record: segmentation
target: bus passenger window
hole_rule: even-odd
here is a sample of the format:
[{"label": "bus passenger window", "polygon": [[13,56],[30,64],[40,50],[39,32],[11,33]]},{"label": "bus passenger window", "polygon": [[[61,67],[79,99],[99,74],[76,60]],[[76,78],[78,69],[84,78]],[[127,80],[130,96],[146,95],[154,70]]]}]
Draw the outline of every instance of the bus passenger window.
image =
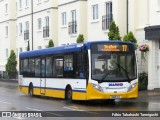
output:
[{"label": "bus passenger window", "polygon": [[29,73],[31,77],[34,77],[35,66],[34,59],[29,59]]},{"label": "bus passenger window", "polygon": [[24,60],[21,60],[20,63],[20,74],[23,75],[23,66]]},{"label": "bus passenger window", "polygon": [[28,73],[28,59],[24,59],[24,61],[23,72]]},{"label": "bus passenger window", "polygon": [[55,59],[54,62],[53,71],[53,75],[56,77],[63,77],[63,59],[61,58],[57,58],[59,59]]},{"label": "bus passenger window", "polygon": [[64,71],[69,72],[69,71],[73,71],[73,55],[65,55],[64,58]]},{"label": "bus passenger window", "polygon": [[52,59],[53,58],[50,57],[46,58],[46,77],[52,77]]},{"label": "bus passenger window", "polygon": [[45,70],[46,66],[45,59],[41,59],[41,77],[47,77],[45,76],[46,74],[46,70],[45,72],[46,68]]},{"label": "bus passenger window", "polygon": [[35,75],[36,77],[40,77],[40,59],[36,59],[35,62]]}]

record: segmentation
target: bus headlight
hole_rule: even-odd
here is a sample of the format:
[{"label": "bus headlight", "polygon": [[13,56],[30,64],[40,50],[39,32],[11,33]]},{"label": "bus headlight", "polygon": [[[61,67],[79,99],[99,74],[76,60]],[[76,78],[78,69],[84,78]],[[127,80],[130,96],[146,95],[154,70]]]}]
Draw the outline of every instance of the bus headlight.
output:
[{"label": "bus headlight", "polygon": [[137,85],[137,83],[132,84],[128,89],[128,92],[134,89]]},{"label": "bus headlight", "polygon": [[93,87],[97,90],[101,92],[103,92],[103,90],[101,86],[97,84],[92,84]]}]

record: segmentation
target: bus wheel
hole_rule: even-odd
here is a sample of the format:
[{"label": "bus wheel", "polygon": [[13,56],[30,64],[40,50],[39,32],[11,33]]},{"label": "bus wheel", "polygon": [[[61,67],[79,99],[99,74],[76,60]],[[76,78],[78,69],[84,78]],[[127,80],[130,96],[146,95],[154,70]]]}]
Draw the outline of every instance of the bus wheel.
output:
[{"label": "bus wheel", "polygon": [[115,101],[115,99],[107,99],[107,102],[110,103],[114,103]]},{"label": "bus wheel", "polygon": [[69,102],[73,101],[72,100],[72,90],[69,86],[69,89],[68,87],[65,94],[66,96],[66,100]]},{"label": "bus wheel", "polygon": [[29,88],[29,94],[32,98],[33,96],[33,87],[31,85]]}]

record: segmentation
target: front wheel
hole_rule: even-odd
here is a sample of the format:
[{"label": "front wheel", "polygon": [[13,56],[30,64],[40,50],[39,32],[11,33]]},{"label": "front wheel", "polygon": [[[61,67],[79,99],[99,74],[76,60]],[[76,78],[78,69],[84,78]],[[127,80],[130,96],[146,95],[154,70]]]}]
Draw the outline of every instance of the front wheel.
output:
[{"label": "front wheel", "polygon": [[66,95],[65,93],[66,97],[66,100],[69,102],[73,101],[72,100],[72,89],[70,88],[69,87],[66,91]]}]

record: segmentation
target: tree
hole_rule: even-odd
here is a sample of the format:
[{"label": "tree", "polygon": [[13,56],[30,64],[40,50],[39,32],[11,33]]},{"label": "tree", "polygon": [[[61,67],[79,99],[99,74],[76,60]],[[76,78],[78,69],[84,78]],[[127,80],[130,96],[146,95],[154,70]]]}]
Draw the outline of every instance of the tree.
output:
[{"label": "tree", "polygon": [[137,41],[133,33],[131,32],[128,33],[128,34],[123,37],[123,41],[130,42],[137,43]]},{"label": "tree", "polygon": [[7,63],[5,67],[6,68],[6,72],[7,72],[10,79],[16,78],[17,72],[16,66],[17,66],[16,56],[14,51],[12,50],[11,49],[10,56],[8,59]]},{"label": "tree", "polygon": [[54,47],[54,43],[52,39],[50,39],[48,45],[48,47]]},{"label": "tree", "polygon": [[120,40],[121,39],[118,26],[116,26],[115,21],[112,21],[109,28],[109,33],[108,34],[109,40]]},{"label": "tree", "polygon": [[83,43],[84,41],[84,36],[81,34],[79,34],[79,35],[76,41],[78,42],[76,43]]}]

